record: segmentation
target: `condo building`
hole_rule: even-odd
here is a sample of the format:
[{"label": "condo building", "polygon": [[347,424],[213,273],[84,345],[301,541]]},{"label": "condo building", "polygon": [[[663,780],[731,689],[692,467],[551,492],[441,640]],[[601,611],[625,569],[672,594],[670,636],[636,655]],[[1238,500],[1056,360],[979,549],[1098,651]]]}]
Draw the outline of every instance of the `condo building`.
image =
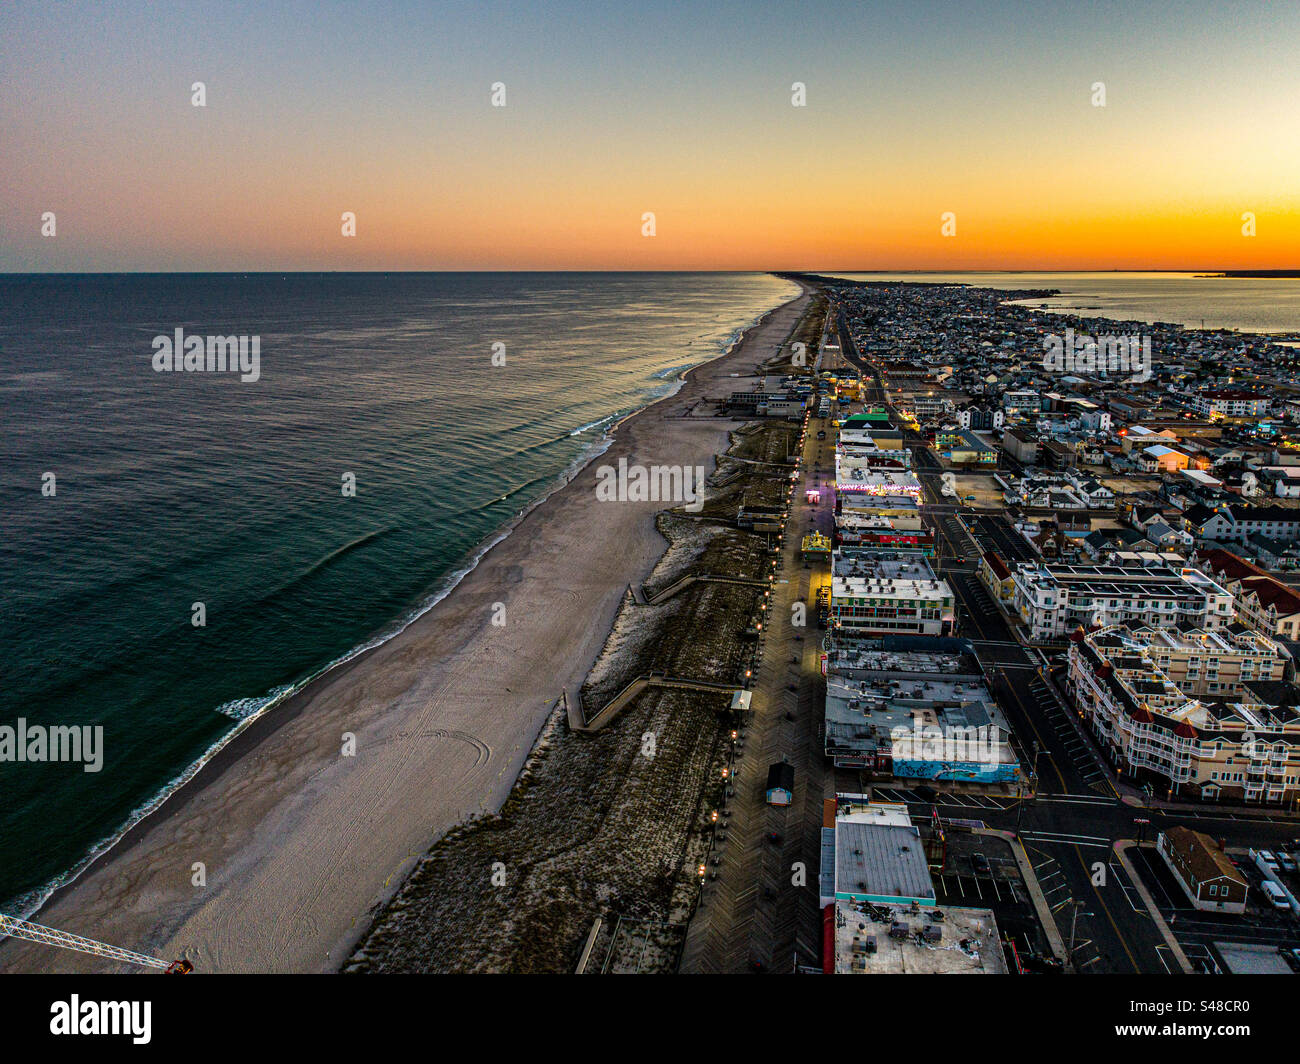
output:
[{"label": "condo building", "polygon": [[1078,629],[1070,637],[1067,689],[1076,707],[1116,770],[1151,788],[1159,797],[1288,804],[1300,797],[1300,688],[1282,680],[1290,656],[1271,639],[1254,632],[1191,631],[1183,633],[1116,625],[1089,632]]},{"label": "condo building", "polygon": [[1186,624],[1209,629],[1221,627],[1233,621],[1233,596],[1199,569],[1161,564],[1109,565],[1049,565],[1023,562],[1013,571],[1013,605],[1035,641],[1063,637],[1081,625],[1107,625],[1124,622],[1171,627]]},{"label": "condo building", "polygon": [[1268,571],[1226,550],[1214,549],[1200,552],[1196,564],[1213,577],[1232,594],[1237,619],[1254,630],[1269,635],[1293,640],[1300,639],[1300,592],[1272,576]]}]

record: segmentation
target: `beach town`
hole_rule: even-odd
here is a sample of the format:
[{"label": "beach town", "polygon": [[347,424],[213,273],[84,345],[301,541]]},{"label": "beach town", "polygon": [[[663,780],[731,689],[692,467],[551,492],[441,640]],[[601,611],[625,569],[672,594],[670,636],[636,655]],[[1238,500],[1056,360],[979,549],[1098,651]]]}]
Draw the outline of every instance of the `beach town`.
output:
[{"label": "beach town", "polygon": [[[611,448],[528,515],[447,598],[399,636],[324,676],[243,733],[32,919],[207,971],[1000,973],[1289,971],[1300,964],[1296,867],[1300,701],[1294,656],[1300,635],[1299,387],[1291,384],[1291,348],[1257,336],[1054,314],[1032,306],[1048,294],[798,275],[799,297],[771,312],[724,356],[687,372],[683,389],[618,425]],[[10,941],[0,946],[0,965],[27,970],[102,970],[105,957]],[[174,871],[216,824],[221,882],[196,898]],[[351,728],[369,756],[356,766],[337,759],[330,737]],[[526,622],[499,627],[484,619],[500,604]]]}]

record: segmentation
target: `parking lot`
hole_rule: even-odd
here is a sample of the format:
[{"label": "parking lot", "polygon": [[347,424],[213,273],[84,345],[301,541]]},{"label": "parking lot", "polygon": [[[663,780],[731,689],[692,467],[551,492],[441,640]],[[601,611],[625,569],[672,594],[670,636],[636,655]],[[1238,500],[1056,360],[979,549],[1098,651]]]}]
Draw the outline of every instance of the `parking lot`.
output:
[{"label": "parking lot", "polygon": [[1227,964],[1218,944],[1228,943],[1289,949],[1300,948],[1300,924],[1290,911],[1280,911],[1268,904],[1260,887],[1263,876],[1247,859],[1234,854],[1235,862],[1248,881],[1247,908],[1242,914],[1206,912],[1195,909],[1167,865],[1151,846],[1143,846],[1129,851],[1143,881],[1190,961],[1202,972],[1214,974],[1227,970]]},{"label": "parking lot", "polygon": [[1010,940],[1021,963],[1028,969],[1050,970],[1051,951],[1039,922],[1010,846],[1004,839],[951,828],[946,833],[944,868],[933,876],[937,904],[990,910],[994,913],[1004,942]]}]

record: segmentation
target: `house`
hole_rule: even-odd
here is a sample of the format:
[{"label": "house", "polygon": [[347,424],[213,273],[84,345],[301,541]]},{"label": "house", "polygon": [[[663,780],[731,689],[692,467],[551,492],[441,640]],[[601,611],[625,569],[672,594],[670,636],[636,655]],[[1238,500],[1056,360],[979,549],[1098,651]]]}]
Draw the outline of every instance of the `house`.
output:
[{"label": "house", "polygon": [[996,466],[998,453],[996,448],[980,439],[974,432],[967,430],[959,430],[955,432],[939,432],[936,438],[936,446],[940,453],[954,465],[967,466]]},{"label": "house", "polygon": [[1221,507],[1211,508],[1202,504],[1194,504],[1184,512],[1182,520],[1184,530],[1189,531],[1198,542],[1204,541],[1223,542],[1233,539],[1233,523],[1231,515],[1226,508]]},{"label": "house", "polygon": [[1264,467],[1259,471],[1264,475],[1266,481],[1272,481],[1275,496],[1281,498],[1293,498],[1300,497],[1300,467],[1292,466],[1270,466]]},{"label": "house", "polygon": [[1080,557],[1085,549],[1085,540],[1091,524],[1084,517],[1082,525],[1076,525],[1071,517],[1059,517],[1055,519],[1044,519],[1036,530],[1027,534],[1027,541],[1037,554],[1047,561],[1071,561]]},{"label": "house", "polygon": [[770,765],[765,792],[765,799],[767,804],[777,806],[787,806],[791,804],[793,799],[794,773],[794,766],[785,760]]},{"label": "house", "polygon": [[1245,908],[1247,881],[1216,841],[1203,833],[1181,826],[1176,826],[1160,833],[1156,848],[1195,908],[1204,911],[1242,913]]},{"label": "house", "polygon": [[1161,507],[1145,505],[1134,505],[1129,515],[1129,521],[1132,526],[1139,529],[1144,529],[1150,523],[1164,520],[1164,514]]},{"label": "house", "polygon": [[957,417],[960,428],[976,431],[990,431],[1002,428],[1005,418],[1004,411],[976,404],[971,404],[958,412]]},{"label": "house", "polygon": [[1144,468],[1149,472],[1174,473],[1187,468],[1190,460],[1186,454],[1163,445],[1152,445],[1143,448],[1141,461]]},{"label": "house", "polygon": [[978,570],[978,574],[982,582],[996,601],[1008,607],[1012,606],[1014,589],[1014,581],[1010,570],[1006,563],[996,551],[990,550],[981,553]]},{"label": "house", "polygon": [[1193,545],[1194,539],[1191,533],[1180,529],[1174,529],[1162,521],[1153,521],[1145,527],[1143,531],[1146,539],[1156,548],[1176,551],[1188,549]]},{"label": "house", "polygon": [[1149,551],[1155,549],[1156,545],[1144,532],[1129,528],[1114,528],[1093,530],[1084,539],[1084,548],[1091,557],[1099,558],[1110,552],[1119,551]]},{"label": "house", "polygon": [[1076,489],[1092,506],[1108,506],[1114,503],[1115,496],[1114,492],[1099,481],[1094,478],[1079,480],[1076,484]]},{"label": "house", "polygon": [[1135,449],[1140,450],[1157,442],[1165,444],[1172,442],[1177,442],[1177,436],[1172,430],[1168,429],[1157,431],[1142,425],[1132,425],[1121,431],[1121,445],[1124,453],[1129,454]]},{"label": "house", "polygon": [[1300,546],[1280,542],[1258,534],[1253,534],[1247,538],[1247,546],[1252,552],[1259,563],[1269,569],[1294,569],[1300,566]]}]

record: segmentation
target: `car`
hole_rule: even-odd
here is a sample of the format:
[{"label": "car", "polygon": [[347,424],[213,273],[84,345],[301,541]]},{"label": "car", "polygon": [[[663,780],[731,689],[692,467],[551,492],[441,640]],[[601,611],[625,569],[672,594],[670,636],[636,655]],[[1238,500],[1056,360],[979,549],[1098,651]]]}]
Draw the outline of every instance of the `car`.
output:
[{"label": "car", "polygon": [[1277,858],[1282,870],[1293,873],[1297,871],[1297,863],[1291,855],[1284,852],[1278,851]]},{"label": "car", "polygon": [[1261,884],[1261,890],[1274,908],[1280,910],[1290,910],[1290,903],[1283,891],[1272,880],[1264,880]]},{"label": "car", "polygon": [[1278,862],[1276,857],[1272,851],[1262,849],[1257,851],[1257,862],[1261,862],[1275,871],[1278,869]]},{"label": "car", "polygon": [[988,875],[992,869],[986,856],[981,852],[977,852],[972,855],[971,860],[972,866],[976,875]]}]

